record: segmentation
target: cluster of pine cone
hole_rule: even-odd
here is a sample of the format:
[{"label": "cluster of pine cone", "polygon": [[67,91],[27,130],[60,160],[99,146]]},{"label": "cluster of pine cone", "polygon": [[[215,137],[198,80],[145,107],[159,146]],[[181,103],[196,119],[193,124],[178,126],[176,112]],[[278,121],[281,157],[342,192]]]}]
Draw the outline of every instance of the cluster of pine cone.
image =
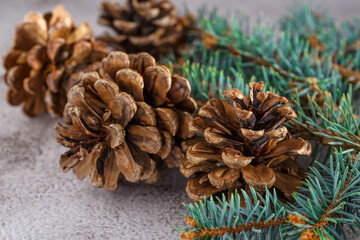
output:
[{"label": "cluster of pine cone", "polygon": [[[125,6],[112,2],[102,2],[100,23],[115,29],[116,35],[105,34],[97,39],[93,35],[88,23],[83,23],[76,27],[73,20],[62,6],[55,7],[52,13],[43,14],[29,13],[16,28],[14,45],[4,59],[5,74],[4,79],[8,86],[7,98],[10,104],[16,105],[23,104],[23,110],[27,115],[36,116],[45,110],[57,117],[63,117],[63,123],[55,123],[56,141],[70,149],[60,156],[60,164],[64,172],[72,169],[79,179],[89,176],[90,184],[114,191],[122,181],[153,183],[159,180],[158,166],[164,163],[169,167],[179,167],[185,177],[190,178],[186,190],[191,199],[198,200],[205,196],[227,193],[242,189],[249,192],[249,185],[261,193],[267,188],[274,188],[282,199],[291,201],[291,194],[301,183],[305,173],[298,167],[296,155],[310,155],[310,144],[301,138],[292,138],[284,124],[297,116],[287,104],[287,99],[263,90],[263,82],[250,82],[249,97],[236,88],[224,91],[226,99],[212,99],[200,108],[196,116],[197,104],[191,96],[191,86],[186,78],[172,74],[166,66],[157,64],[155,59],[171,50],[176,51],[184,46],[192,23],[191,17],[179,17],[173,4],[166,0],[129,0]],[[109,46],[119,51],[110,52]]]}]

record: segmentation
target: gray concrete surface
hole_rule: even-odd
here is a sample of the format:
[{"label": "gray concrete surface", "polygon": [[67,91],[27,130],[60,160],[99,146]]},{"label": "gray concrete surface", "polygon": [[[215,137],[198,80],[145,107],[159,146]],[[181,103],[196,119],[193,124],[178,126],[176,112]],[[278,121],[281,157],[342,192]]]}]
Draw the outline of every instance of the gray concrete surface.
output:
[{"label": "gray concrete surface", "polygon": [[[0,239],[177,239],[178,233],[170,232],[173,228],[184,225],[182,216],[178,212],[181,208],[181,202],[189,202],[185,192],[186,180],[175,170],[161,169],[163,176],[159,183],[152,185],[123,183],[117,191],[111,192],[91,187],[87,180],[81,182],[70,172],[66,174],[62,173],[58,164],[58,157],[65,150],[55,142],[53,128],[55,120],[45,114],[36,118],[29,118],[23,115],[20,108],[15,108],[8,105],[5,100],[6,85],[0,80],[0,235]],[[43,12],[49,10],[55,5],[61,3],[66,7],[78,23],[85,20],[90,21],[96,34],[101,33],[103,29],[96,25],[97,10],[98,0],[66,0],[62,1],[34,0],[0,0],[0,55],[4,54],[12,44],[13,32],[16,23],[20,21],[26,12],[33,10]],[[207,0],[187,0],[186,3],[190,9],[195,9],[205,2],[209,7],[218,6],[224,14],[226,10],[237,8],[251,15],[252,22],[260,12],[265,22],[272,23],[280,16],[287,12],[286,8],[292,5],[292,1],[280,0],[265,1],[255,0]],[[340,20],[349,19],[353,17],[360,17],[360,0],[330,0],[315,2],[320,8],[328,9],[329,13]],[[184,2],[176,1],[177,5],[181,6]],[[0,73],[5,73],[1,68]]]}]

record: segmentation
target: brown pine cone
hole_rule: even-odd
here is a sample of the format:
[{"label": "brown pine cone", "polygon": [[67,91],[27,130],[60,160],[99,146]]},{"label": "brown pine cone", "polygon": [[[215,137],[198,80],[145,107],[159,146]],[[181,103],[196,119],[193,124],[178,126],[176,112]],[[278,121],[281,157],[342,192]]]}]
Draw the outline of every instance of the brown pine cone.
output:
[{"label": "brown pine cone", "polygon": [[147,52],[156,57],[169,52],[172,50],[176,52],[184,44],[189,28],[192,24],[193,20],[191,16],[183,17],[178,16],[176,7],[169,0],[128,0],[126,5],[122,7],[119,3],[113,2],[103,2],[100,6],[102,13],[99,19],[99,24],[111,27],[116,32],[115,36],[105,33],[100,39],[112,46],[117,50],[124,51],[128,53]]},{"label": "brown pine cone", "polygon": [[248,191],[251,185],[261,193],[267,188],[274,187],[282,198],[287,200],[300,184],[300,180],[303,176],[303,171],[298,168],[296,159],[292,155],[309,155],[311,151],[310,143],[300,138],[292,138],[283,124],[296,117],[295,112],[286,104],[288,99],[269,92],[261,92],[263,88],[263,82],[250,82],[250,96],[244,96],[239,89],[231,89],[224,91],[225,97],[229,99],[231,103],[222,99],[210,99],[199,111],[199,116],[194,119],[190,128],[199,137],[183,142],[183,148],[187,151],[186,158],[181,165],[180,169],[185,177],[192,177],[188,182],[186,191],[191,199],[197,201],[203,197],[223,193],[231,194],[235,190],[244,189]]},{"label": "brown pine cone", "polygon": [[99,68],[101,59],[108,55],[105,44],[95,40],[90,27],[88,23],[84,22],[76,27],[71,17],[62,6],[56,6],[53,10],[53,12],[42,15],[38,13],[30,13],[26,15],[23,22],[16,26],[14,45],[4,57],[4,66],[6,70],[4,77],[5,82],[9,87],[7,94],[7,99],[10,104],[17,105],[24,103],[23,109],[24,113],[30,116],[35,116],[42,113],[46,108],[52,114],[58,117],[62,116],[63,109],[67,101],[66,93],[75,83],[79,81],[82,73],[89,71],[94,71]]},{"label": "brown pine cone", "polygon": [[164,66],[156,65],[155,59],[147,53],[132,54],[128,55],[122,52],[113,52],[103,60],[100,71],[83,74],[80,84],[74,86],[68,93],[68,102],[64,111],[65,126],[57,123],[55,127],[58,142],[71,149],[60,156],[60,164],[64,172],[72,168],[78,178],[82,179],[88,174],[92,185],[112,190],[118,188],[118,181],[123,178],[131,182],[143,181],[147,183],[152,183],[158,180],[157,164],[165,161],[169,167],[179,166],[185,155],[177,143],[194,135],[189,130],[189,124],[192,120],[192,114],[196,109],[196,103],[190,96],[191,88],[187,79],[177,76],[171,76],[169,69]]}]

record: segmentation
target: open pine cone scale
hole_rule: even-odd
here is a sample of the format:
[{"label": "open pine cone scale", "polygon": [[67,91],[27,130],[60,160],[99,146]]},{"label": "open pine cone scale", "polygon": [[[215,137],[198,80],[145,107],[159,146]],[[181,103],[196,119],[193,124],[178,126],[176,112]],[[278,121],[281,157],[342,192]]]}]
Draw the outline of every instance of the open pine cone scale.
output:
[{"label": "open pine cone scale", "polygon": [[192,113],[196,108],[196,103],[190,96],[190,86],[187,79],[177,76],[171,76],[170,72],[166,67],[157,65],[154,59],[149,54],[143,53],[131,56],[121,52],[113,52],[103,60],[99,73],[93,72],[84,74],[79,84],[70,89],[68,96],[69,100],[65,108],[65,125],[57,124],[55,128],[57,135],[57,141],[71,150],[61,155],[60,164],[63,170],[67,171],[72,168],[77,176],[81,179],[88,175],[92,185],[112,190],[118,188],[118,181],[123,178],[131,182],[143,181],[147,183],[155,182],[160,178],[156,166],[164,160],[169,167],[178,166],[184,157],[181,148],[176,144],[176,140],[189,138],[193,136],[189,129],[189,124],[192,120]]},{"label": "open pine cone scale", "polygon": [[[187,187],[187,192],[192,199],[198,200],[202,197],[226,191],[231,192],[235,189],[244,189],[248,186],[252,186],[260,192],[268,188],[274,187],[279,190],[288,198],[293,190],[300,185],[300,180],[303,174],[292,155],[309,155],[311,151],[311,144],[300,138],[292,138],[283,124],[297,116],[287,104],[287,99],[269,92],[262,92],[263,82],[256,83],[252,82],[249,96],[244,96],[240,90],[234,89],[225,90],[224,94],[231,102],[221,99],[213,99],[207,102],[199,111],[199,116],[194,119],[191,126],[192,131],[201,138],[193,144],[183,144],[187,153],[186,158],[181,166],[181,172],[187,177],[191,177]],[[285,183],[289,178],[291,184]]]}]

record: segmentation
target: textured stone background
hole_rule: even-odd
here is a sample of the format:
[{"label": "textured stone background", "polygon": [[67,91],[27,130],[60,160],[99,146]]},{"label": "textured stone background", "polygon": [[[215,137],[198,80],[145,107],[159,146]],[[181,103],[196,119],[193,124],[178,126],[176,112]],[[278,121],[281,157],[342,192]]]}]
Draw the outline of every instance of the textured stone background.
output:
[{"label": "textured stone background", "polygon": [[[85,180],[81,182],[70,172],[66,174],[62,173],[58,164],[58,157],[65,150],[55,142],[53,128],[55,120],[45,114],[36,118],[28,118],[22,115],[20,108],[10,107],[5,100],[6,88],[4,83],[0,81],[0,233],[0,239],[176,239],[179,234],[170,232],[173,228],[184,225],[182,216],[178,212],[181,208],[181,202],[188,202],[185,192],[186,180],[175,170],[162,169],[163,176],[160,183],[153,185],[124,183],[116,192],[110,192],[94,188]],[[61,3],[66,7],[78,23],[85,20],[90,21],[96,34],[101,33],[103,29],[96,25],[98,0],[66,0],[62,1],[32,0],[0,0],[0,55],[4,54],[11,45],[15,24],[20,21],[26,12],[35,10],[43,12],[49,10],[55,5]],[[185,0],[186,4],[194,10],[205,2],[209,7],[218,6],[223,14],[230,9],[240,9],[250,15],[253,23],[258,14],[262,12],[264,21],[271,24],[281,15],[286,14],[287,8],[292,5],[292,1],[280,0],[267,1],[253,0]],[[338,21],[360,16],[360,0],[318,1],[314,4],[328,10]],[[177,6],[182,7],[183,1],[176,1]]]}]

